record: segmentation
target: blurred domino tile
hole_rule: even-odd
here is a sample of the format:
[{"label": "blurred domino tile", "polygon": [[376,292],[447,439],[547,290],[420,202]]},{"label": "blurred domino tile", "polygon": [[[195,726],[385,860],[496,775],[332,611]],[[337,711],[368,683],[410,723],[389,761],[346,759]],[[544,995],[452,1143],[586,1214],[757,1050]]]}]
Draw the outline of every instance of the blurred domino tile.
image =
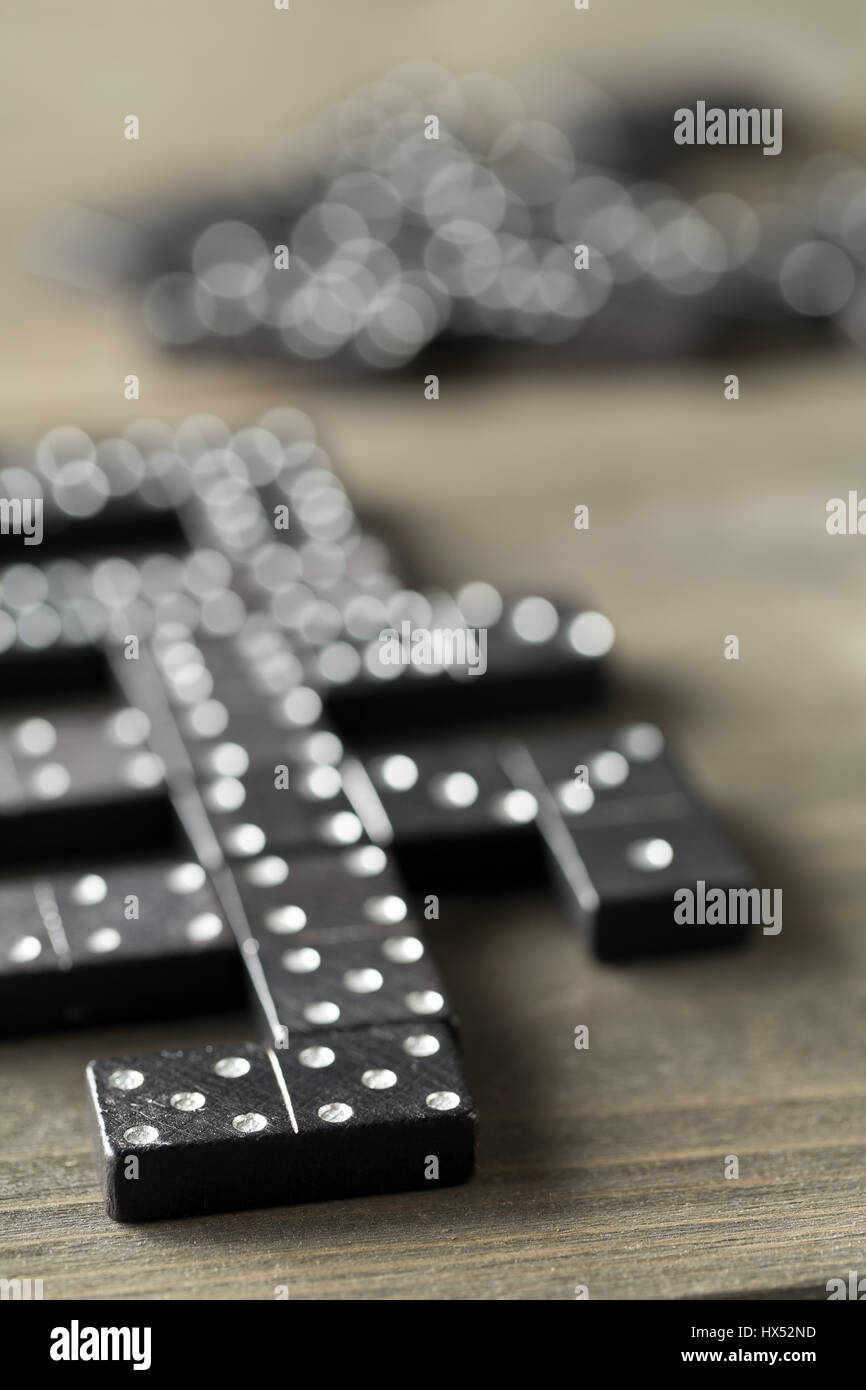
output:
[{"label": "blurred domino tile", "polygon": [[[44,497],[45,536],[37,567],[30,549],[0,575],[0,659],[9,697],[0,724],[0,762],[9,772],[0,811],[9,877],[0,883],[0,1030],[10,1032],[233,1007],[245,979],[263,1046],[217,1056],[171,1054],[91,1066],[91,1090],[109,1211],[121,1220],[429,1185],[415,1155],[441,1142],[442,1182],[462,1181],[471,1170],[472,1103],[456,1057],[456,1021],[408,890],[443,885],[482,886],[493,870],[534,882],[548,857],[595,949],[605,958],[730,941],[714,934],[673,935],[670,919],[671,884],[700,876],[726,885],[748,875],[670,764],[657,731],[635,728],[580,739],[551,737],[519,744],[480,734],[443,744],[437,725],[469,728],[525,710],[591,708],[601,699],[613,630],[605,615],[529,595],[506,603],[489,585],[470,584],[454,597],[403,588],[383,544],[363,531],[305,416],[282,409],[234,435],[218,419],[197,416],[174,430],[151,420],[99,445],[73,429],[50,432],[31,457],[4,460],[0,485],[7,497]],[[428,627],[483,627],[489,636],[485,674],[382,662],[381,630]],[[121,1154],[140,1153],[148,1184],[123,1183]],[[576,788],[572,769],[585,761],[590,785]],[[290,1181],[279,1158],[297,1155]],[[342,737],[365,736],[347,753]],[[129,558],[112,553],[121,534]],[[288,531],[273,525],[288,507]],[[30,858],[32,880],[16,867]]]}]

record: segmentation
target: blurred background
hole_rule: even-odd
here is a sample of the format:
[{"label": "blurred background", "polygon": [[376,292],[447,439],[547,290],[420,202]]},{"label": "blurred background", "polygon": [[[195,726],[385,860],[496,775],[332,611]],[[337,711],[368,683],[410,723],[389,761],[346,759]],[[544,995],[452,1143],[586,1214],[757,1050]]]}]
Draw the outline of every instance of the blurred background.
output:
[{"label": "blurred background", "polygon": [[[290,11],[220,0],[130,9],[87,1],[74,10],[36,2],[9,25],[2,84],[6,149],[0,278],[5,328],[0,351],[5,437],[24,440],[60,423],[111,434],[143,414],[169,418],[211,409],[237,423],[286,399],[309,411],[357,503],[394,518],[421,573],[446,584],[482,574],[503,586],[584,592],[617,617],[621,657],[652,684],[665,659],[685,664],[668,690],[705,696],[737,670],[720,662],[721,634],[737,632],[754,669],[758,649],[771,683],[786,623],[808,624],[809,640],[850,661],[858,555],[851,543],[833,547],[822,526],[825,500],[857,485],[862,362],[843,312],[828,320],[792,312],[778,293],[778,270],[788,245],[814,237],[819,199],[837,159],[858,171],[866,150],[861,79],[865,18],[855,3],[733,3],[596,4],[581,12],[562,0],[419,4],[292,1]],[[400,371],[352,375],[334,361],[231,355],[219,349],[164,351],[147,329],[142,310],[148,279],[189,259],[196,234],[228,213],[255,224],[263,209],[302,197],[310,170],[327,170],[336,149],[352,167],[351,142],[396,66],[422,63],[469,75],[483,142],[516,119],[562,121],[564,131],[644,185],[643,200],[723,194],[741,196],[747,244],[753,207],[772,225],[768,277],[708,276],[708,295],[678,293],[675,281],[649,278],[658,292],[609,334],[603,309],[589,347],[532,347],[532,318],[507,351],[489,335],[473,354],[445,350],[438,402],[423,399],[423,358]],[[756,148],[695,151],[672,144],[672,110],[709,92],[784,111],[784,152],[768,159]],[[806,591],[792,609],[790,583],[764,592],[761,630],[751,565],[770,568],[772,549]],[[832,557],[834,600],[822,607],[812,575]],[[576,503],[590,506],[591,529],[576,534],[572,522]],[[785,691],[807,678],[791,647]],[[865,215],[860,171],[854,174],[855,231]],[[741,400],[723,400],[727,373],[741,375]],[[133,112],[142,124],[138,142],[123,139],[123,120]],[[140,376],[140,401],[124,399],[124,379]],[[742,775],[723,757],[717,777]],[[709,331],[699,310],[710,299]],[[828,664],[813,648],[812,669]]]},{"label": "blurred background", "polygon": [[[710,274],[711,324],[697,323],[696,301],[657,278],[651,331],[637,306],[595,350],[535,344],[531,324],[510,343],[445,344],[436,361],[440,399],[424,400],[424,359],[382,373],[249,350],[167,350],[147,331],[140,307],[155,261],[189,254],[175,218],[204,204],[251,222],[328,160],[336,126],[350,141],[359,89],[418,59],[497,80],[474,88],[497,100],[547,122],[592,109],[594,134],[629,184],[662,181],[690,203],[723,192],[756,209],[778,229],[776,269],[792,244],[823,235],[838,206],[821,200],[829,178],[866,160],[866,11],[852,0],[727,0],[592,0],[587,12],[564,0],[318,0],[293,0],[287,13],[265,0],[190,0],[139,7],[84,0],[73,7],[35,2],[8,13],[1,76],[4,212],[0,233],[2,433],[14,443],[63,423],[115,434],[141,414],[172,419],[211,410],[238,427],[277,403],[297,404],[312,416],[356,505],[385,519],[424,580],[450,586],[473,578],[595,603],[616,623],[620,710],[662,722],[704,794],[758,868],[758,883],[785,888],[785,931],[740,957],[608,969],[586,960],[551,906],[488,900],[442,931],[443,962],[465,1020],[468,1063],[485,1124],[483,1179],[448,1199],[456,1247],[427,1257],[401,1245],[404,1274],[376,1264],[373,1233],[359,1223],[353,1268],[316,1265],[332,1236],[324,1216],[308,1228],[295,1271],[307,1295],[364,1296],[569,1297],[572,1282],[591,1282],[594,1296],[687,1296],[744,1291],[815,1297],[826,1279],[865,1261],[863,1183],[864,833],[866,829],[862,538],[827,536],[826,501],[859,487],[863,471],[863,339],[858,320],[862,183],[845,184],[851,285],[817,273],[819,308],[829,279],[829,314],[804,313],[800,282]],[[672,111],[718,91],[738,104],[784,109],[784,151],[676,148]],[[98,1040],[21,1045],[17,1076],[51,1106],[84,1055],[162,1045],[158,1029]],[[213,1297],[230,1219],[203,1234],[195,1272],[184,1267],[180,1232],[165,1241],[161,1290]],[[241,1298],[276,1271],[291,1216],[260,1226],[255,1250],[234,1246]],[[111,1232],[100,1256],[120,1290],[133,1297],[153,1286],[124,1259],[128,1232]],[[571,1037],[580,1021],[599,1027],[595,1064],[576,1077]],[[719,1182],[723,1154],[745,1157],[740,1183]],[[427,1260],[433,1285],[406,1295],[406,1274]],[[397,1207],[382,1199],[376,1219],[400,1243]],[[66,1293],[92,1291],[87,1270],[68,1267]],[[95,1202],[83,1139],[80,1194]],[[740,661],[723,660],[726,635],[740,637]],[[127,375],[140,376],[140,401],[123,399]],[[126,115],[139,116],[141,139],[122,138]],[[590,529],[574,531],[574,507],[589,506]],[[740,400],[723,398],[727,374],[739,375]]]}]

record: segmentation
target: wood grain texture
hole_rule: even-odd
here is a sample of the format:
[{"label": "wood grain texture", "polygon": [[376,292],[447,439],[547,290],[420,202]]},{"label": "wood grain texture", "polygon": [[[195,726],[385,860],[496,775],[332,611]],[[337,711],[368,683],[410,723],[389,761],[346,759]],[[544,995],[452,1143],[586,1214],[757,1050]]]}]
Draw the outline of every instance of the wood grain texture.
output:
[{"label": "wood grain texture", "polygon": [[[349,387],[291,369],[163,359],[143,341],[129,304],[22,277],[51,197],[112,200],[129,190],[103,125],[131,104],[119,74],[137,78],[137,100],[165,98],[158,143],[141,146],[140,190],[180,181],[195,164],[202,183],[260,132],[263,108],[237,98],[207,124],[211,63],[185,68],[176,91],[136,32],[104,29],[101,3],[83,5],[93,27],[62,35],[63,81],[28,92],[47,40],[36,24],[23,34],[20,73],[10,90],[28,134],[7,191],[17,210],[2,232],[4,281],[19,270],[0,354],[7,433],[31,434],[66,420],[109,431],[139,412],[176,417],[212,409],[240,424],[257,411],[290,400],[313,413],[356,502],[385,517],[424,577],[445,584],[474,577],[594,599],[617,624],[620,710],[660,720],[704,793],[758,867],[758,882],[784,889],[784,931],[739,953],[612,968],[591,963],[552,902],[483,893],[478,903],[445,899],[436,934],[440,962],[464,1020],[466,1060],[482,1119],[479,1175],[467,1188],[127,1228],[111,1225],[102,1209],[84,1118],[83,1065],[90,1056],[245,1037],[241,1017],[10,1042],[0,1047],[0,1276],[44,1277],[46,1298],[269,1299],[286,1283],[293,1299],[569,1299],[585,1283],[592,1298],[823,1297],[826,1279],[866,1268],[866,933],[865,539],[826,536],[825,502],[863,484],[862,361],[837,352],[775,363],[753,358],[668,370],[578,371],[496,362],[471,380],[444,380],[441,401],[425,403],[419,381]],[[535,3],[514,0],[506,27],[498,2],[456,28],[452,52],[436,25],[396,40],[383,2],[382,53],[350,38],[333,65],[291,57],[297,113],[410,52],[500,69],[527,51],[532,72],[552,45]],[[799,32],[784,66],[842,127],[859,101],[862,7],[838,2],[822,9],[819,68],[810,67],[814,35]],[[777,26],[811,4],[754,6],[726,5],[726,23],[750,15],[753,60],[777,58]],[[694,4],[661,20],[629,4],[627,52],[633,54],[666,22],[689,60]],[[587,53],[612,72],[619,50],[608,7],[599,6]],[[208,54],[225,8],[208,3],[198,18]],[[122,402],[122,376],[142,373],[141,407]],[[721,399],[725,372],[741,373],[741,401]],[[592,1032],[589,1052],[573,1050],[573,1029],[585,1022]],[[572,530],[575,503],[590,505],[590,531]],[[740,636],[740,662],[723,661],[723,638]],[[740,1179],[723,1179],[725,1155],[740,1157]],[[281,56],[258,43],[273,75]],[[311,6],[302,33],[320,34]],[[231,130],[228,149],[209,135]]]}]

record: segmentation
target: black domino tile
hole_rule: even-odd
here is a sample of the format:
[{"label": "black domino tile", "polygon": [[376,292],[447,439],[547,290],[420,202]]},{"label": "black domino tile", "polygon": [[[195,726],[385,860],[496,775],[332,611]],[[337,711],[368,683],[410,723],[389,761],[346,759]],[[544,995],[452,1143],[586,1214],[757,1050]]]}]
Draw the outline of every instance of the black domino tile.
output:
[{"label": "black domino tile", "polygon": [[215,642],[183,634],[156,646],[154,658],[163,678],[179,734],[192,761],[203,776],[212,768],[211,753],[223,742],[238,744],[246,751],[248,763],[282,755],[293,759],[335,761],[334,753],[304,752],[304,743],[316,733],[331,733],[331,745],[336,737],[322,719],[323,706],[320,694],[302,684],[303,666],[278,635],[276,648],[267,639],[275,634],[262,632],[264,651],[251,642],[249,657],[242,657],[229,641]]},{"label": "black domino tile", "polygon": [[[319,764],[291,769],[276,757],[272,762],[255,764],[241,777],[217,777],[201,783],[202,798],[224,851],[231,860],[240,860],[270,853],[296,854],[354,845],[363,842],[366,837],[363,824],[343,789],[340,771],[332,766]],[[288,787],[276,786],[280,766],[288,769]]]},{"label": "black domino tile", "polygon": [[577,831],[580,825],[615,824],[654,817],[669,819],[690,814],[695,796],[666,746],[662,731],[648,723],[631,723],[586,733],[536,735],[524,741],[534,764],[564,819]]},{"label": "black domino tile", "polygon": [[142,711],[126,708],[106,698],[79,701],[64,707],[47,704],[20,716],[0,719],[0,862],[13,864],[79,853],[109,853],[166,843],[171,836],[173,821],[161,762],[147,744],[151,726]]},{"label": "black domino tile", "polygon": [[396,924],[409,914],[404,885],[395,865],[380,846],[360,844],[350,849],[321,854],[294,856],[289,860],[278,855],[264,856],[234,866],[235,883],[253,934],[271,931],[287,941],[304,939],[307,933],[385,921]]},{"label": "black domino tile", "polygon": [[[462,1183],[472,1176],[475,1152],[475,1109],[451,1031],[444,1023],[418,1019],[390,1027],[365,1028],[301,1039],[279,1055],[301,1136],[308,1142],[320,1165],[317,1198],[418,1189],[429,1191]],[[320,1113],[323,1105],[354,1112],[347,1118],[327,1119]]]},{"label": "black domino tile", "polygon": [[229,707],[215,700],[182,713],[178,722],[185,748],[201,785],[220,776],[244,776],[251,765],[269,760],[272,767],[282,763],[291,769],[300,764],[336,765],[343,759],[343,744],[334,732],[320,723],[304,728],[287,728],[280,702],[257,701],[253,694],[239,707],[239,701]]},{"label": "black domino tile", "polygon": [[[108,1213],[118,1221],[139,1221],[275,1203],[281,1188],[290,1189],[292,1164],[297,1152],[296,1133],[276,1076],[274,1055],[258,1044],[240,1044],[183,1051],[166,1051],[142,1057],[102,1059],[90,1063],[87,1070],[91,1117]],[[221,1068],[241,1075],[220,1075]]]},{"label": "black domino tile", "polygon": [[95,871],[44,874],[31,883],[18,880],[0,881],[0,1033],[10,1034],[220,1011],[242,1005],[245,984],[235,941],[202,868],[191,861],[167,860],[99,866]]},{"label": "black domino tile", "polygon": [[[666,799],[649,796],[644,802],[629,800],[628,816],[577,814],[564,813],[559,799],[540,775],[527,746],[514,743],[504,747],[501,758],[513,777],[536,791],[539,808],[538,821],[564,901],[598,958],[609,961],[740,944],[748,934],[747,924],[681,926],[674,918],[676,890],[695,889],[698,882],[724,890],[752,887],[753,872],[692,792],[688,797],[677,773],[678,815],[665,814]],[[668,786],[668,769],[661,765],[660,778]]]},{"label": "black domino tile", "polygon": [[[240,636],[218,639],[198,634],[195,644],[213,678],[215,695],[250,692],[256,688],[255,676],[266,676],[270,669],[273,677],[271,684],[264,679],[260,687],[262,693],[280,693],[298,683],[302,670],[300,662],[293,658],[283,637],[271,622],[256,631],[250,631]],[[227,702],[232,708],[237,701],[228,698]]]},{"label": "black domino tile", "polygon": [[289,937],[266,930],[258,934],[258,958],[280,1028],[287,1029],[289,1038],[300,1032],[317,1032],[324,1028],[352,1029],[406,1020],[449,1019],[450,1007],[424,931],[418,924],[401,920],[393,925],[334,928],[317,932],[306,929],[301,937]]},{"label": "black domino tile", "polygon": [[[170,481],[152,476],[142,479],[138,474],[122,477],[125,468],[119,455],[112,461],[105,450],[99,464],[103,477],[91,483],[83,478],[79,490],[79,503],[87,496],[89,507],[86,515],[83,507],[77,515],[68,505],[62,478],[32,475],[31,489],[5,493],[0,486],[0,497],[40,497],[42,501],[42,538],[39,545],[28,544],[25,535],[11,532],[3,537],[5,554],[15,551],[17,562],[32,565],[47,558],[116,553],[121,544],[125,553],[136,548],[162,550],[183,544],[183,534],[177,515],[171,504]],[[127,488],[133,477],[138,485]],[[74,452],[67,461],[75,461]],[[93,447],[89,440],[84,447]]]},{"label": "black domino tile", "polygon": [[478,678],[486,688],[484,696],[496,714],[538,713],[551,708],[580,709],[596,705],[607,690],[607,658],[615,637],[609,619],[593,610],[567,607],[540,596],[529,596],[507,603],[500,619],[489,627],[487,641],[487,671]]},{"label": "black domino tile", "polygon": [[90,1110],[108,1212],[116,1220],[130,1222],[451,1185],[467,1181],[474,1166],[475,1112],[448,1028],[432,1023],[417,1027],[368,1028],[322,1035],[279,1053],[251,1043],[94,1061],[87,1067]]},{"label": "black domino tile", "polygon": [[[33,605],[22,613],[0,605],[0,697],[5,705],[15,700],[29,704],[49,697],[60,688],[72,698],[82,694],[105,694],[109,688],[108,671],[103,652],[89,641],[80,614],[49,598],[45,603]],[[7,579],[8,570],[0,573],[0,596]]]},{"label": "black domino tile", "polygon": [[535,824],[536,802],[532,795],[515,786],[500,766],[495,744],[480,739],[473,741],[414,743],[395,742],[365,757],[365,766],[394,831],[392,851],[412,890],[424,894],[446,888],[469,888],[537,880],[543,874],[543,852]]},{"label": "black domino tile", "polygon": [[592,949],[600,959],[612,961],[661,954],[740,945],[748,935],[748,923],[680,925],[675,919],[675,893],[680,889],[695,890],[699,881],[708,889],[749,889],[753,882],[753,873],[712,820],[696,809],[674,821],[654,820],[615,826],[586,826],[576,839],[577,849],[596,900],[595,905],[585,906],[586,899],[565,876],[570,901],[587,932]]},{"label": "black domino tile", "polygon": [[[486,628],[486,655],[475,673],[456,667],[418,670],[411,664],[394,665],[386,659],[389,649],[386,643],[371,642],[364,651],[364,662],[354,680],[322,685],[328,712],[346,738],[364,739],[387,731],[428,735],[445,723],[464,723],[557,709],[576,710],[594,707],[607,688],[607,653],[613,642],[613,630],[606,617],[591,610],[565,609],[538,595],[508,604],[502,614]],[[445,628],[481,627],[456,612],[441,620]]]}]

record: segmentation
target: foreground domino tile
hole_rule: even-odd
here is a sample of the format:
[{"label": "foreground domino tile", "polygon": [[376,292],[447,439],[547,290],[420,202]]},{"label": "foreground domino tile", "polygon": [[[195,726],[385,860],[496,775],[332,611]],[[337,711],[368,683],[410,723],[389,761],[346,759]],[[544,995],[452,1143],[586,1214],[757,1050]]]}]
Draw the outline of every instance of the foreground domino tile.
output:
[{"label": "foreground domino tile", "polygon": [[474,1160],[475,1115],[449,1030],[438,1023],[319,1034],[284,1052],[249,1043],[90,1062],[88,1069],[90,1104],[108,1213],[118,1221],[135,1221],[459,1184],[471,1176]]}]

